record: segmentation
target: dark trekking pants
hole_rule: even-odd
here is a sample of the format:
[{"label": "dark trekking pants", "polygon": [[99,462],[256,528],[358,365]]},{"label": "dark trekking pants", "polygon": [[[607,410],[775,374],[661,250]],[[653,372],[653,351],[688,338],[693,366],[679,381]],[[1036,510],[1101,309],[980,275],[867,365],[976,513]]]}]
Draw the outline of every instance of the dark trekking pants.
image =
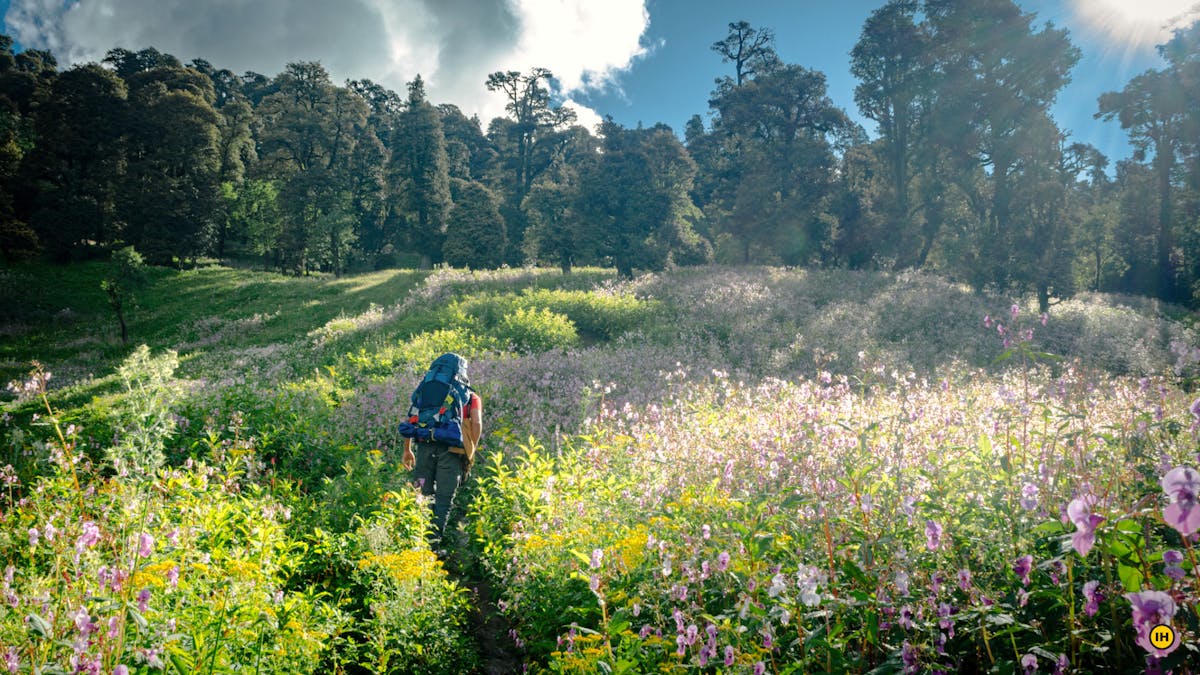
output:
[{"label": "dark trekking pants", "polygon": [[417,443],[415,453],[416,461],[412,478],[420,485],[422,494],[433,497],[433,531],[436,538],[441,540],[453,499],[463,473],[463,455],[450,452],[449,446],[443,444],[425,443]]}]

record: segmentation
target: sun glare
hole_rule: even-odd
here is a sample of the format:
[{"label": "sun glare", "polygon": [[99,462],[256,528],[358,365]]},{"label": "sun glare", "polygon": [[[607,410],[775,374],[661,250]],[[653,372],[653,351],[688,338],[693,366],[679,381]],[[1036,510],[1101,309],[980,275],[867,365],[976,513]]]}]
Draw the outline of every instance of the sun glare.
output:
[{"label": "sun glare", "polygon": [[1101,34],[1116,46],[1134,49],[1152,47],[1169,39],[1172,30],[1187,25],[1200,18],[1200,1],[1194,0],[1072,0],[1073,10],[1093,30]]}]

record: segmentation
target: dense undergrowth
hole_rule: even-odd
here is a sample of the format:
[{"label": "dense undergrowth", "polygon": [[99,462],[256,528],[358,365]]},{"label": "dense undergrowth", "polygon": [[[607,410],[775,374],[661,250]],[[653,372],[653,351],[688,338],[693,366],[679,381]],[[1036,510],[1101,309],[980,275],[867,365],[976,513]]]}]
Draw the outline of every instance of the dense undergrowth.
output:
[{"label": "dense undergrowth", "polygon": [[[3,374],[19,382],[3,412],[5,483],[0,560],[7,567],[0,610],[0,656],[16,668],[44,672],[467,672],[480,667],[467,618],[472,598],[427,547],[424,508],[398,467],[397,423],[415,380],[436,355],[453,349],[470,357],[473,383],[486,402],[484,456],[460,494],[462,550],[489,579],[529,669],[556,672],[926,672],[1122,672],[1149,667],[1184,671],[1200,656],[1194,535],[1163,517],[1170,503],[1190,513],[1184,467],[1198,468],[1196,418],[1189,408],[1199,342],[1186,314],[1139,299],[1087,295],[1058,304],[1043,318],[1018,299],[981,296],[927,275],[755,268],[682,270],[620,282],[609,271],[383,272],[351,278],[296,279],[216,268],[156,273],[130,320],[131,338],[151,349],[123,348],[99,300],[98,270],[86,266],[65,277],[57,267],[6,270]],[[1180,641],[1158,662],[1138,639],[1152,613],[1180,633]]]}]

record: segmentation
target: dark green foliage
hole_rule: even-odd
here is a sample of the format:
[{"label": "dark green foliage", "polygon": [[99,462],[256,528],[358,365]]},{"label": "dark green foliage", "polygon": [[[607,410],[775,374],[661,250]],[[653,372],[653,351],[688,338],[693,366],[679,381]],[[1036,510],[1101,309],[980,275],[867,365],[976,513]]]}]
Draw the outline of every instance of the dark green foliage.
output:
[{"label": "dark green foliage", "polygon": [[405,109],[399,116],[399,124],[392,150],[391,177],[396,190],[397,207],[406,226],[396,242],[406,250],[414,251],[430,261],[437,257],[445,234],[451,205],[450,182],[446,144],[440,113],[426,100],[423,81],[418,76],[409,86],[409,95]]},{"label": "dark green foliage", "polygon": [[299,275],[320,267],[340,274],[347,264],[354,235],[354,207],[351,191],[356,146],[375,135],[367,125],[368,106],[363,98],[347,89],[334,87],[326,70],[318,63],[291,63],[275,82],[278,91],[265,97],[258,106],[262,159],[281,180],[280,193],[283,224],[278,244],[280,261],[284,268]]},{"label": "dark green foliage", "polygon": [[129,75],[129,104],[125,128],[127,163],[119,204],[125,227],[125,241],[137,247],[151,264],[170,264],[173,258],[194,258],[211,250],[216,242],[222,156],[222,117],[212,106],[215,96],[210,79],[197,71],[180,67],[156,67]]},{"label": "dark green foliage", "polygon": [[41,106],[35,124],[37,143],[26,157],[24,170],[33,187],[31,222],[42,244],[56,259],[65,259],[89,242],[110,242],[121,236],[115,220],[117,188],[124,170],[123,141],[120,125],[112,121],[125,119],[126,87],[124,82],[111,72],[95,64],[74,67],[59,75],[51,87],[49,100]]},{"label": "dark green foliage", "polygon": [[572,183],[569,178],[565,182],[542,181],[535,185],[522,203],[522,207],[531,225],[527,230],[524,243],[525,253],[530,259],[540,259],[557,264],[565,274],[569,274],[576,260],[584,258],[589,248],[585,242],[589,231],[581,226],[574,209],[579,193],[577,178]]},{"label": "dark green foliage", "polygon": [[[886,242],[881,253],[907,264],[923,265],[936,231],[916,231],[911,204],[914,163],[930,111],[932,66],[928,33],[916,24],[915,16],[920,4],[915,0],[892,0],[873,12],[864,25],[861,36],[851,53],[851,72],[861,81],[855,90],[855,101],[863,115],[877,123],[879,135],[878,162],[887,170],[880,172],[888,178],[885,200],[887,231],[880,233]],[[854,255],[861,260],[869,258],[867,242],[860,242]],[[920,248],[905,251],[900,241],[921,241]]]},{"label": "dark green foliage", "polygon": [[603,154],[582,168],[577,209],[586,226],[595,232],[601,254],[610,256],[620,276],[631,277],[635,268],[651,270],[663,269],[677,252],[701,248],[691,224],[700,215],[689,195],[697,167],[670,128],[660,126],[650,129],[627,130],[609,119],[602,126]]},{"label": "dark green foliage", "polygon": [[454,204],[449,215],[449,226],[446,233],[443,253],[446,263],[456,267],[469,267],[473,269],[485,269],[499,267],[504,260],[503,253],[507,245],[506,224],[500,214],[496,197],[488,188],[478,182],[453,179],[451,183]]},{"label": "dark green foliage", "polygon": [[713,104],[719,115],[716,130],[731,153],[730,170],[722,188],[725,211],[721,220],[721,230],[733,237],[741,248],[741,262],[760,260],[798,264],[818,257],[821,244],[830,237],[821,230],[819,215],[822,200],[829,191],[834,163],[834,137],[851,133],[851,124],[843,111],[835,107],[826,94],[824,74],[795,65],[780,65],[753,79],[719,93]]}]

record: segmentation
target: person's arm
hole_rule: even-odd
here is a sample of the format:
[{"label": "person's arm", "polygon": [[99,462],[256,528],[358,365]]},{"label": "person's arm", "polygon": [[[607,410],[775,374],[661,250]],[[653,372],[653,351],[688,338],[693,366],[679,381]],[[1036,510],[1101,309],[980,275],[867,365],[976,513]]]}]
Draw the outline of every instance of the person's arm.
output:
[{"label": "person's arm", "polygon": [[482,433],[482,406],[479,399],[475,397],[475,404],[472,408],[469,415],[464,419],[463,432],[464,449],[467,457],[473,460],[474,455],[478,446]]},{"label": "person's arm", "polygon": [[412,439],[408,438],[404,438],[403,449],[401,463],[404,468],[411,471],[415,465],[415,456],[412,450]]}]

